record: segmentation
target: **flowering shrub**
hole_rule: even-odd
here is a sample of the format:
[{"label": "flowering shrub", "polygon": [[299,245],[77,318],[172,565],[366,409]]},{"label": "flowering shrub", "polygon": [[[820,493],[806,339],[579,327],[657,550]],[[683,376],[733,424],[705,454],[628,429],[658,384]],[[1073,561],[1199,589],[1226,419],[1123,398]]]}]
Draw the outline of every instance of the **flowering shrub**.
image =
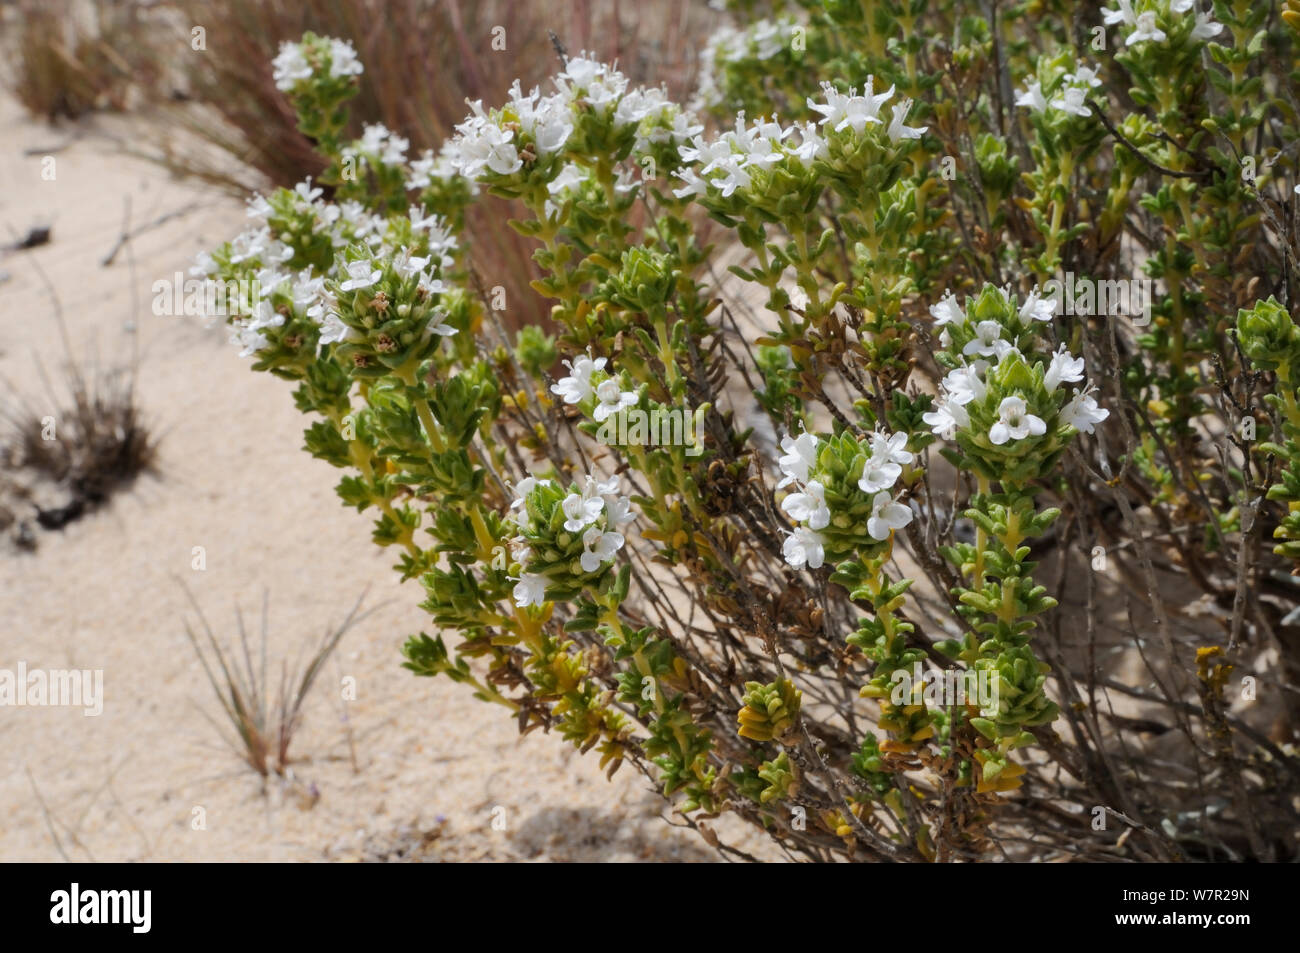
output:
[{"label": "flowering shrub", "polygon": [[[996,21],[939,0],[805,1],[725,31],[708,45],[696,109],[584,55],[567,56],[549,89],[507,90],[497,107],[477,102],[439,153],[411,159],[404,138],[379,126],[345,142],[346,104],[361,79],[348,43],[308,35],[275,58],[276,78],[329,165],[319,181],[250,201],[251,228],[196,266],[215,281],[257,280],[258,300],[228,320],[252,366],[294,382],[310,453],[346,471],[337,488],[345,505],[376,512],[373,541],[391,548],[440,632],[408,639],[405,665],[418,675],[444,675],[509,711],[523,731],[554,730],[613,772],[627,761],[653,779],[683,818],[726,851],[707,819],[732,812],[810,859],[950,860],[983,856],[1274,859],[1297,851],[1288,798],[1296,781],[1294,679],[1300,659],[1293,566],[1300,566],[1300,335],[1296,318],[1295,103],[1280,90],[1300,69],[1300,10],[1275,18],[1249,1],[1128,0],[1101,12],[1064,0],[1003,12]],[[507,337],[495,312],[507,306],[459,237],[468,205],[517,198],[529,215],[512,226],[533,241],[553,324]],[[953,699],[922,684],[927,672],[977,675],[992,697]],[[1283,729],[1271,738],[1251,710],[1258,681]],[[658,425],[676,413],[698,428],[698,446]],[[1111,661],[1122,652],[1147,673],[1125,679]],[[716,266],[731,247],[743,252],[727,279]]]}]

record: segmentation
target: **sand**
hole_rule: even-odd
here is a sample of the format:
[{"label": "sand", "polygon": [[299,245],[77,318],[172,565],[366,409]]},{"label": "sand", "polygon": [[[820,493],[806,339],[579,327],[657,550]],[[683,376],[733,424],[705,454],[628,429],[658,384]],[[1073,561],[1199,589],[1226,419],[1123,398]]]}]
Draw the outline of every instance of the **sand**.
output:
[{"label": "sand", "polygon": [[[96,354],[104,367],[140,356],[139,402],[162,438],[157,478],[144,477],[101,509],[57,532],[39,531],[35,553],[0,552],[0,667],[102,669],[103,713],[91,718],[74,708],[0,707],[0,861],[133,861],[506,860],[717,860],[694,832],[675,829],[659,818],[666,804],[630,766],[607,783],[594,758],[577,755],[557,737],[519,736],[512,718],[448,681],[417,678],[401,668],[400,645],[409,633],[429,629],[417,583],[398,584],[391,555],[369,542],[370,518],[343,507],[332,492],[338,472],[300,450],[305,419],[293,406],[288,383],[251,371],[219,330],[204,331],[198,319],[153,315],[151,285],[188,268],[194,254],[235,234],[245,218],[240,202],[174,179],[159,166],[123,156],[115,143],[153,134],[145,126],[102,117],[72,133],[29,121],[11,99],[0,99],[0,226],[5,244],[34,224],[53,224],[52,243],[0,258],[0,375],[40,403],[45,400],[34,358],[54,371],[64,359],[54,312],[37,265],[57,288],[75,355]],[[231,634],[236,605],[255,623],[263,592],[269,592],[270,658],[292,660],[368,588],[367,604],[382,607],[347,635],[307,705],[291,782],[264,783],[220,741],[217,705],[182,627],[187,611],[183,582],[223,637]],[[174,218],[135,237],[108,268],[99,264],[120,236],[128,198],[133,228],[180,210]],[[41,153],[70,141],[54,158],[55,179],[43,180]],[[356,701],[342,702],[344,677],[355,679]],[[194,547],[203,547],[205,569],[194,569]]]}]

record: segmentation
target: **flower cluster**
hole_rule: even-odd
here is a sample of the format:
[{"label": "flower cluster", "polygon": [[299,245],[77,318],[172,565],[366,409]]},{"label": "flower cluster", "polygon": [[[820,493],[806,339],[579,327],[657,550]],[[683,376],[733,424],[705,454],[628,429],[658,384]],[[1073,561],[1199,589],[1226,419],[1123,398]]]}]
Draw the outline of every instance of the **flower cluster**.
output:
[{"label": "flower cluster", "polygon": [[1093,89],[1101,85],[1101,80],[1093,69],[1082,64],[1072,72],[1062,71],[1056,81],[1049,81],[1050,99],[1042,79],[1034,79],[1017,97],[1015,104],[1040,115],[1052,110],[1076,116],[1087,117],[1093,114],[1086,102]]},{"label": "flower cluster", "polygon": [[748,123],[743,113],[737,116],[734,128],[711,141],[698,137],[681,148],[681,157],[690,164],[677,174],[685,184],[675,192],[679,196],[694,195],[735,200],[720,206],[735,211],[755,202],[775,217],[792,191],[798,199],[817,183],[813,172],[821,164],[834,167],[866,164],[872,146],[877,151],[920,137],[927,127],[914,127],[904,124],[913,103],[907,99],[893,105],[887,120],[880,111],[894,95],[894,88],[876,95],[870,76],[861,96],[855,88],[843,94],[828,83],[823,86],[824,102],[809,98],[807,106],[821,116],[820,120],[783,126],[777,119],[759,119]]},{"label": "flower cluster", "polygon": [[639,402],[638,392],[621,390],[619,379],[605,372],[606,359],[580,355],[573,362],[563,361],[571,372],[551,386],[551,391],[560,397],[565,404],[578,406],[589,413],[596,422],[602,422],[626,408],[634,406]]},{"label": "flower cluster", "polygon": [[351,42],[335,38],[319,38],[309,34],[299,43],[283,42],[272,64],[274,81],[277,88],[286,92],[301,88],[314,78],[323,75],[336,80],[362,75],[363,67]]},{"label": "flower cluster", "polygon": [[565,69],[554,78],[554,92],[544,96],[538,87],[525,93],[517,80],[510,92],[510,98],[500,109],[485,110],[481,101],[471,102],[472,114],[456,127],[457,134],[444,149],[450,166],[468,179],[502,190],[551,183],[561,176],[566,181],[551,191],[556,192],[576,184],[577,172],[566,159],[570,156],[585,164],[593,151],[607,152],[619,161],[631,152],[669,158],[676,144],[698,134],[702,127],[688,113],[670,101],[661,88],[632,86],[622,72],[585,55],[568,58]]},{"label": "flower cluster", "polygon": [[805,432],[796,437],[784,436],[781,445],[786,454],[778,461],[783,477],[777,487],[796,486],[781,502],[781,509],[799,525],[786,537],[783,549],[786,562],[795,569],[820,569],[828,553],[834,558],[842,558],[856,549],[874,551],[891,538],[893,531],[906,527],[913,519],[912,509],[897,500],[893,491],[903,473],[903,467],[912,463],[915,455],[906,449],[907,434],[875,431],[863,443],[846,434],[824,440]]},{"label": "flower cluster", "polygon": [[246,313],[228,315],[232,342],[240,346],[242,357],[256,356],[263,365],[272,367],[301,362],[322,347],[339,344],[338,355],[361,369],[396,368],[427,357],[438,338],[452,335],[465,323],[463,295],[446,288],[440,276],[453,265],[456,242],[440,218],[413,207],[402,217],[371,213],[356,202],[329,203],[309,179],[292,190],[280,189],[269,197],[255,196],[249,203],[250,228],[212,254],[201,255],[192,271],[222,282],[249,279],[258,293]]},{"label": "flower cluster", "polygon": [[742,29],[725,24],[716,30],[699,53],[700,69],[696,97],[696,101],[701,109],[720,107],[727,101],[729,84],[728,69],[752,59],[760,62],[769,61],[790,47],[797,22],[789,17],[775,20],[761,19]]},{"label": "flower cluster", "polygon": [[1144,42],[1166,43],[1173,34],[1177,39],[1203,42],[1215,37],[1222,31],[1223,25],[1212,19],[1212,14],[1196,8],[1196,0],[1119,0],[1115,9],[1103,7],[1101,11],[1105,24],[1109,26],[1118,24],[1125,30],[1124,39],[1126,46],[1133,46]]},{"label": "flower cluster", "polygon": [[370,124],[365,127],[362,138],[345,147],[342,154],[346,158],[356,159],[361,158],[391,166],[403,166],[406,161],[406,155],[410,145],[409,140],[394,133],[382,124]]},{"label": "flower cluster", "polygon": [[[1036,360],[1039,327],[1053,318],[1054,303],[1032,291],[1019,303],[1009,292],[989,285],[963,309],[951,294],[931,308],[950,369],[941,382],[941,395],[933,410],[922,416],[935,435],[956,442],[982,472],[993,478],[1024,476],[1045,470],[1061,454],[1072,432],[1091,433],[1109,414],[1092,396],[1096,387],[1084,381],[1084,362],[1062,346]],[[1082,383],[1068,396],[1061,385]]]},{"label": "flower cluster", "polygon": [[509,510],[518,534],[510,541],[512,562],[518,567],[517,581],[512,593],[519,607],[539,606],[549,599],[570,598],[586,585],[594,585],[610,566],[626,541],[621,529],[636,518],[628,498],[620,494],[618,478],[602,480],[588,474],[581,484],[572,484],[566,492],[552,479],[527,477],[515,489],[516,496]]}]

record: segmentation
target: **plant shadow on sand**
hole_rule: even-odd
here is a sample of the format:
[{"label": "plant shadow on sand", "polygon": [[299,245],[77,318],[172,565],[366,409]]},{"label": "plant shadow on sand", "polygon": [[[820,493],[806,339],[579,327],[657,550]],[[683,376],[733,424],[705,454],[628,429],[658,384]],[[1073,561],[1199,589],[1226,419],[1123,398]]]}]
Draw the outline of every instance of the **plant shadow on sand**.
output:
[{"label": "plant shadow on sand", "polygon": [[[616,861],[717,863],[722,858],[702,843],[664,836],[654,820],[638,810],[623,812],[593,808],[545,807],[530,814],[518,827],[508,832],[483,833],[483,838],[501,839],[478,860],[537,860],[590,863]],[[365,862],[394,863],[435,862],[445,859],[436,844],[443,834],[443,822],[436,822],[431,826],[403,826],[385,835],[372,836],[361,846],[358,859]],[[460,832],[459,841],[465,841],[467,832]]]}]

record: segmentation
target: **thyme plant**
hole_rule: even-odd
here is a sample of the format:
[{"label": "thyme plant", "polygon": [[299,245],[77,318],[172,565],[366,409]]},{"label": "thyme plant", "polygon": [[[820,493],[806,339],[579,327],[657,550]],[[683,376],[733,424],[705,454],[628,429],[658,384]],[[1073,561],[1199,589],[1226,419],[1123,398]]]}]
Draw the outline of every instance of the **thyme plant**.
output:
[{"label": "thyme plant", "polygon": [[[1300,10],[1244,0],[1121,0],[1115,10],[1064,0],[1002,8],[948,0],[734,3],[737,22],[702,44],[700,93],[690,106],[629,82],[614,65],[562,51],[551,85],[475,103],[440,152],[411,157],[400,134],[377,126],[349,139],[347,103],[363,80],[348,42],[308,35],[276,57],[276,78],[328,165],[320,180],[249,201],[250,229],[200,260],[197,270],[216,282],[256,281],[260,292],[225,317],[252,367],[292,381],[309,453],[341,469],[341,501],[373,516],[373,542],[390,549],[431,624],[404,644],[407,669],[460,683],[531,731],[554,732],[613,771],[628,763],[653,781],[678,819],[737,857],[706,821],[726,812],[757,826],[788,854],[821,860],[1281,858],[1295,856],[1297,600],[1300,559],[1300,426],[1296,166]],[[518,199],[551,322],[508,336],[498,314],[511,305],[461,236],[467,207]]]}]

